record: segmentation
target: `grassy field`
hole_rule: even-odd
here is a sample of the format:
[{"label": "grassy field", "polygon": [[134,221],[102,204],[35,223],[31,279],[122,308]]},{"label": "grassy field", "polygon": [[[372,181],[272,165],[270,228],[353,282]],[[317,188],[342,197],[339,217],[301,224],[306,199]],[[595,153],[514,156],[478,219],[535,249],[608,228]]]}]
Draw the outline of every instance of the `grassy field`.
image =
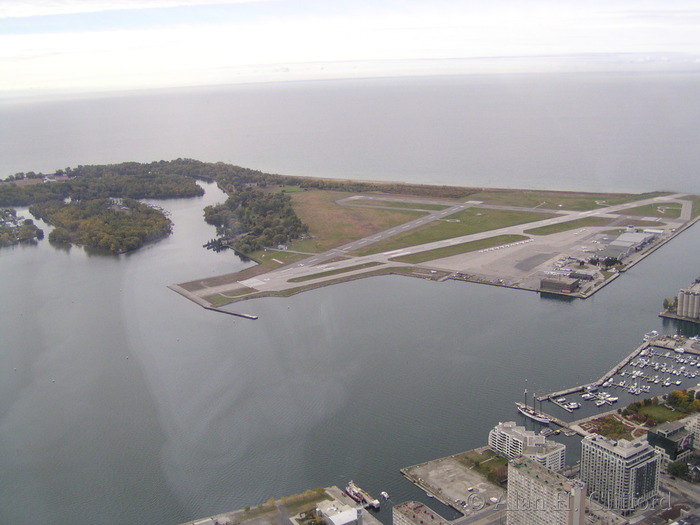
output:
[{"label": "grassy field", "polygon": [[216,307],[225,305],[229,303],[234,299],[243,295],[256,292],[253,288],[244,287],[228,292],[224,295],[225,294],[216,294],[209,296],[203,298],[211,304],[211,305]]},{"label": "grassy field", "polygon": [[626,424],[614,415],[610,415],[590,421],[581,425],[584,429],[590,432],[594,430],[601,435],[615,440],[624,439],[633,440],[632,431],[634,427]]},{"label": "grassy field", "polygon": [[492,482],[496,482],[507,476],[507,470],[508,460],[498,455],[490,450],[487,449],[482,452],[476,450],[472,450],[462,454],[457,455],[456,458],[460,463],[469,468],[473,468]]},{"label": "grassy field", "polygon": [[[297,287],[274,292],[264,292],[254,295],[257,297],[267,297],[271,296],[278,297],[285,297],[292,296],[303,291],[316,288],[320,286],[327,286],[346,282],[353,279],[362,278],[366,278],[374,276],[391,275],[414,275],[416,269],[412,267],[392,267],[384,265],[375,270],[371,270],[363,273],[358,276],[340,276],[334,279],[324,281],[320,284],[311,284],[301,285]],[[233,302],[233,299],[228,302]]]},{"label": "grassy field", "polygon": [[441,210],[451,207],[448,205],[444,205],[424,203],[387,201],[364,199],[356,199],[347,202],[346,205],[352,206],[357,205],[377,207],[386,207],[422,210]]},{"label": "grassy field", "polygon": [[255,277],[273,270],[285,265],[307,257],[306,255],[283,251],[261,251],[250,254],[250,258],[260,263],[238,272],[220,275],[180,284],[184,289],[193,292],[206,287],[210,287],[233,283],[239,281]]},{"label": "grassy field", "polygon": [[459,254],[497,246],[528,239],[528,237],[517,235],[502,235],[481,240],[469,242],[408,255],[392,258],[389,260],[400,262],[415,264]]},{"label": "grassy field", "polygon": [[644,406],[639,408],[638,413],[639,414],[652,419],[658,424],[677,419],[687,416],[687,414],[677,411],[671,410],[664,406],[651,404],[653,405]]},{"label": "grassy field", "polygon": [[308,255],[282,250],[268,250],[266,251],[259,251],[251,253],[250,257],[262,265],[266,266],[269,270],[274,269],[280,266],[295,262],[308,256]]},{"label": "grassy field", "polygon": [[324,490],[319,488],[313,491],[309,490],[302,494],[291,496],[281,498],[281,502],[286,508],[290,515],[293,515],[308,509],[314,509],[316,504],[324,500],[330,500],[332,499]]},{"label": "grassy field", "polygon": [[280,186],[279,188],[281,192],[288,193],[302,192],[306,190],[305,189],[299,186]]},{"label": "grassy field", "polygon": [[301,220],[309,226],[311,239],[296,241],[290,246],[291,249],[308,252],[319,253],[340,245],[371,235],[417,218],[425,214],[419,211],[375,209],[360,207],[340,206],[334,201],[347,197],[347,193],[329,191],[315,190],[291,194],[295,211]]},{"label": "grassy field", "polygon": [[626,214],[646,216],[673,218],[674,219],[680,217],[682,207],[680,203],[668,202],[661,202],[647,205],[629,209],[625,211]]},{"label": "grassy field", "polygon": [[535,235],[547,235],[571,230],[583,227],[596,226],[604,226],[611,223],[613,219],[590,217],[545,226],[524,231],[524,233]]},{"label": "grassy field", "polygon": [[436,221],[412,231],[375,244],[365,250],[358,252],[358,255],[366,255],[423,244],[436,241],[492,230],[509,226],[542,220],[555,216],[543,213],[511,211],[469,208],[444,220]]},{"label": "grassy field", "polygon": [[318,273],[290,279],[289,278],[288,282],[302,282],[315,279],[348,272],[380,265],[385,263],[377,262],[370,262],[361,264],[348,267],[330,270]]},{"label": "grassy field", "polygon": [[524,207],[539,207],[547,209],[556,209],[580,211],[586,211],[629,202],[668,194],[664,192],[659,192],[644,194],[620,194],[532,191],[512,191],[508,190],[498,191],[489,190],[470,195],[468,200],[480,200],[486,203]]},{"label": "grassy field", "polygon": [[690,201],[691,199],[693,203],[692,208],[692,218],[698,217],[700,214],[700,196],[691,196]]},{"label": "grassy field", "polygon": [[[236,523],[244,523],[257,519],[257,523],[275,523],[279,521],[277,518],[279,511],[276,503],[282,504],[290,515],[298,514],[305,511],[309,511],[315,509],[316,504],[324,500],[332,500],[331,496],[326,493],[324,489],[307,490],[306,493],[284,497],[277,501],[272,498],[265,503],[253,508],[246,507],[245,512]],[[262,521],[259,518],[269,513],[272,515],[270,519]]]}]

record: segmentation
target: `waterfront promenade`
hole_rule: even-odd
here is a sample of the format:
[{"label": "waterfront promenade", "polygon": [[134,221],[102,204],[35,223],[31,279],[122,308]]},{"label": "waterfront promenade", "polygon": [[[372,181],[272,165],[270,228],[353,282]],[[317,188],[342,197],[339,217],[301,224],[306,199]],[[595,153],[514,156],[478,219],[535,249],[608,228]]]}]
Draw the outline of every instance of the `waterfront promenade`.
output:
[{"label": "waterfront promenade", "polygon": [[[335,485],[296,496],[292,496],[270,501],[256,507],[248,507],[212,516],[196,519],[179,525],[295,525],[304,522],[304,518],[311,515],[315,516],[316,503],[322,501],[330,501],[356,508],[358,504],[342,490]],[[380,521],[369,511],[363,508],[360,511],[363,525],[382,525]]]}]

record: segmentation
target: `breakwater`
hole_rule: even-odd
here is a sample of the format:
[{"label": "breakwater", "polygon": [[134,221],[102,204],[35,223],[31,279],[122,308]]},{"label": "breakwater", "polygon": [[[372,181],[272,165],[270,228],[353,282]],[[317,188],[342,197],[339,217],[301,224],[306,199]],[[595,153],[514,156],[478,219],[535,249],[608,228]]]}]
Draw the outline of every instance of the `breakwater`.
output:
[{"label": "breakwater", "polygon": [[210,305],[207,301],[200,297],[189,292],[180,286],[176,285],[169,285],[168,288],[199,305],[203,308],[212,311],[243,318],[253,320],[257,320],[258,316],[250,314],[229,311],[216,307]]}]

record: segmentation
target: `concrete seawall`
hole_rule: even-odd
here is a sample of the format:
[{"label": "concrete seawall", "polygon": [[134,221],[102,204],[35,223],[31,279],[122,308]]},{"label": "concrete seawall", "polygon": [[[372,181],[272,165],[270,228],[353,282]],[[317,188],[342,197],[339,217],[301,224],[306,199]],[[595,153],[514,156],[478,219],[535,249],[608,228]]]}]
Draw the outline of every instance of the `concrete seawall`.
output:
[{"label": "concrete seawall", "polygon": [[227,311],[210,305],[207,301],[200,297],[187,291],[179,285],[169,285],[168,288],[188,299],[194,302],[203,308],[209,310],[225,314],[239,317],[252,320],[257,320],[258,316],[250,314]]}]

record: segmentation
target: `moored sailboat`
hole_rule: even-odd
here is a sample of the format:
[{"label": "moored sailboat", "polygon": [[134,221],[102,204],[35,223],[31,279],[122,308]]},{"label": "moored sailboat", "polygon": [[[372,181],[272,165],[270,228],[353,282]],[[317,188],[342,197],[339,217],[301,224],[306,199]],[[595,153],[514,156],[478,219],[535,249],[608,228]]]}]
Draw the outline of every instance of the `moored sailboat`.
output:
[{"label": "moored sailboat", "polygon": [[543,424],[548,424],[552,422],[552,419],[539,412],[535,408],[535,397],[533,393],[533,406],[529,407],[527,403],[527,387],[524,393],[524,403],[517,402],[515,403],[517,408],[520,413],[533,420]]}]

